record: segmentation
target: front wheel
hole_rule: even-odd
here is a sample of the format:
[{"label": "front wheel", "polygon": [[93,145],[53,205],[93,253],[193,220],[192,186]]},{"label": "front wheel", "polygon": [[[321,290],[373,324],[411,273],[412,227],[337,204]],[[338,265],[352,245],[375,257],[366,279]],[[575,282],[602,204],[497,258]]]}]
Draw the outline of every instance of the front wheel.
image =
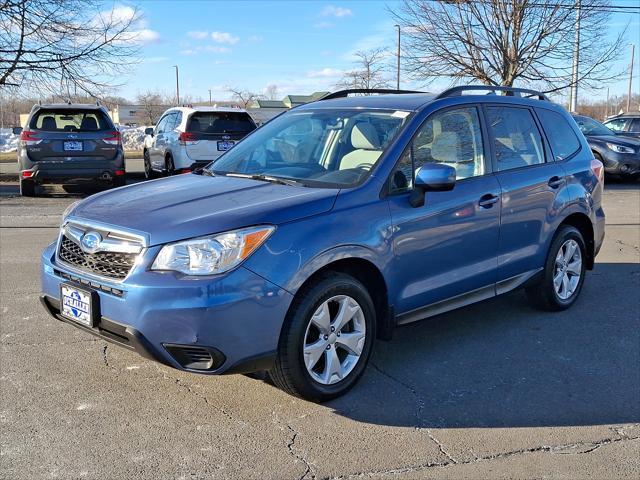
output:
[{"label": "front wheel", "polygon": [[534,305],[542,309],[559,311],[569,308],[577,299],[584,283],[586,255],[585,243],[581,234],[576,228],[569,226],[562,226],[558,231],[551,245],[545,265],[542,279],[539,284],[529,287],[526,291],[528,296]]},{"label": "front wheel", "polygon": [[157,178],[157,176],[156,172],[152,169],[150,157],[148,150],[144,150],[143,155],[144,167],[144,171],[145,179],[149,180],[152,179]]},{"label": "front wheel", "polygon": [[36,197],[36,187],[34,181],[30,180],[21,179],[19,183],[20,191],[20,195],[24,197]]},{"label": "front wheel", "polygon": [[321,276],[296,297],[286,318],[280,340],[275,364],[269,374],[274,384],[288,393],[313,401],[322,402],[340,396],[353,387],[363,372],[371,355],[376,332],[376,315],[372,300],[366,288],[352,276],[331,272]]}]

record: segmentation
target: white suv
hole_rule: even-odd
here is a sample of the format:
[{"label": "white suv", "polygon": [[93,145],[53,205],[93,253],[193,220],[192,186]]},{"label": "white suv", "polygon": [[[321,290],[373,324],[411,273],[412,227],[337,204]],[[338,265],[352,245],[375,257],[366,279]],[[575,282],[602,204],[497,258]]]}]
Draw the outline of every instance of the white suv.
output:
[{"label": "white suv", "polygon": [[256,128],[256,124],[245,110],[234,108],[206,107],[177,107],[166,110],[155,127],[146,129],[145,133],[150,136],[146,139],[143,153],[146,178],[155,178],[160,174],[169,175],[191,171],[197,167],[204,166],[217,158],[245,136]]}]

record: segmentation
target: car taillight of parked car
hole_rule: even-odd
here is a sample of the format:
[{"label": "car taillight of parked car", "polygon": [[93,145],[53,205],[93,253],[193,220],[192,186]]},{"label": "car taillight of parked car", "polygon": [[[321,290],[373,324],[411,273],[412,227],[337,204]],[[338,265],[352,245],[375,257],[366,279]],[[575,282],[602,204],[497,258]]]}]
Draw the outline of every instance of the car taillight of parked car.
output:
[{"label": "car taillight of parked car", "polygon": [[603,164],[600,160],[593,158],[590,165],[592,171],[601,183],[602,182],[604,181],[604,168]]},{"label": "car taillight of parked car", "polygon": [[41,142],[43,140],[37,136],[37,132],[25,130],[21,131],[20,140],[21,141],[23,145],[35,145]]},{"label": "car taillight of parked car", "polygon": [[121,142],[121,135],[119,131],[112,131],[108,132],[109,136],[103,139],[104,142],[108,144],[115,145],[119,145]]},{"label": "car taillight of parked car", "polygon": [[179,134],[178,140],[180,144],[180,145],[184,145],[191,144],[195,143],[197,139],[196,134],[188,132],[183,132]]}]

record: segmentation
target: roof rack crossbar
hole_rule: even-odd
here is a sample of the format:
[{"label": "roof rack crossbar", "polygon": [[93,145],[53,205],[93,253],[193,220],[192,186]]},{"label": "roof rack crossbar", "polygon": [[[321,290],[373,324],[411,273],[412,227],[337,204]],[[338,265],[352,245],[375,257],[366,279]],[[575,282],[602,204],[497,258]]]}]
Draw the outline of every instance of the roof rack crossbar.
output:
[{"label": "roof rack crossbar", "polygon": [[357,88],[352,89],[348,89],[332,92],[324,96],[317,100],[318,101],[340,98],[344,98],[351,94],[405,94],[426,93],[424,92],[407,90],[385,89],[373,88],[375,89]]},{"label": "roof rack crossbar", "polygon": [[535,90],[522,88],[501,86],[473,85],[467,86],[458,86],[447,89],[436,96],[436,99],[451,97],[456,96],[461,96],[464,91],[488,91],[489,93],[504,92],[506,96],[514,96],[528,98],[534,97],[540,100],[550,101],[549,99],[544,93]]}]

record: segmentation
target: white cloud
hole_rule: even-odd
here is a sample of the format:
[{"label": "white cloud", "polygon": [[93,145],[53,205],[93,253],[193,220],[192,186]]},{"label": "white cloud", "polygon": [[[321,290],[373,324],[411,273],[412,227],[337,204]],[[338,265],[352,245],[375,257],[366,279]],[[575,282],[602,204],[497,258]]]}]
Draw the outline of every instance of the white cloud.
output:
[{"label": "white cloud", "polygon": [[145,44],[153,43],[157,43],[160,39],[160,34],[156,31],[149,29],[143,29],[133,33],[135,41]]},{"label": "white cloud", "polygon": [[335,25],[335,23],[327,21],[321,21],[314,24],[314,28],[321,29],[333,28]]},{"label": "white cloud", "polygon": [[215,31],[211,33],[211,37],[215,42],[219,43],[223,43],[233,45],[239,41],[239,37],[233,35],[227,32],[221,32]]},{"label": "white cloud", "polygon": [[165,62],[169,60],[169,57],[159,56],[157,57],[149,57],[144,59],[144,63],[150,64],[151,63],[161,63]]},{"label": "white cloud", "polygon": [[331,17],[341,18],[346,17],[354,15],[353,14],[352,10],[348,8],[338,7],[331,5],[327,5],[322,11],[320,15],[326,17],[330,16]]},{"label": "white cloud", "polygon": [[208,52],[219,53],[229,53],[231,50],[227,47],[223,47],[207,45],[208,46],[203,47],[203,50]]},{"label": "white cloud", "polygon": [[209,35],[210,34],[206,31],[189,31],[188,33],[187,31],[187,36],[194,39],[204,39],[208,37]]},{"label": "white cloud", "polygon": [[91,23],[102,28],[109,26],[113,29],[122,28],[128,25],[128,29],[120,36],[121,43],[133,43],[142,44],[155,43],[160,40],[160,34],[156,31],[148,28],[148,22],[141,16],[141,12],[129,6],[119,5],[114,7],[110,10],[106,10],[99,13],[91,20]]},{"label": "white cloud", "polygon": [[202,45],[191,48],[187,48],[180,51],[181,54],[187,56],[192,56],[200,54],[204,52],[213,53],[227,53],[232,52],[230,48],[222,46],[209,45],[201,46]]},{"label": "white cloud", "polygon": [[310,71],[307,73],[307,77],[312,78],[333,78],[342,76],[344,72],[341,70],[329,67],[319,70]]}]

